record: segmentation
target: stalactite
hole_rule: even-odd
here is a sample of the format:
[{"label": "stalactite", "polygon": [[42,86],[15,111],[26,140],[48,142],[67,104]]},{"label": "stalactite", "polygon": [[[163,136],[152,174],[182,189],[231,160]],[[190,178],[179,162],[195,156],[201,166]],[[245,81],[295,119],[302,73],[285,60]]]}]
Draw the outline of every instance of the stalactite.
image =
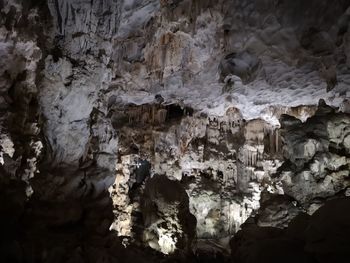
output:
[{"label": "stalactite", "polygon": [[248,150],[248,155],[249,159],[248,166],[252,166],[252,154],[250,150]]},{"label": "stalactite", "polygon": [[270,153],[274,153],[274,140],[273,131],[272,133],[270,129],[269,134],[270,148]]},{"label": "stalactite", "polygon": [[156,123],[160,124],[165,123],[167,115],[167,110],[163,109],[159,109],[157,112]]},{"label": "stalactite", "polygon": [[251,166],[251,155],[249,150],[247,151],[248,155],[248,163],[247,161],[248,166]]},{"label": "stalactite", "polygon": [[276,139],[276,144],[275,142],[276,146],[275,151],[277,154],[279,151],[279,131],[280,130],[276,129],[276,137],[275,135]]},{"label": "stalactite", "polygon": [[141,122],[142,124],[146,124],[149,120],[149,116],[150,116],[148,112],[144,112],[142,116]]},{"label": "stalactite", "polygon": [[153,104],[151,108],[152,108],[152,123],[154,123],[155,119],[155,107]]}]

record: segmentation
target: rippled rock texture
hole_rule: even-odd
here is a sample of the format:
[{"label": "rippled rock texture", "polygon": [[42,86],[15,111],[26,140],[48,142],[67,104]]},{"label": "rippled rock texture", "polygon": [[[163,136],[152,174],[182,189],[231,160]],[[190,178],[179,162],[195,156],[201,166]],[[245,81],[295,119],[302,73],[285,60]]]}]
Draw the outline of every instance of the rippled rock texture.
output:
[{"label": "rippled rock texture", "polygon": [[330,1],[234,0],[38,0],[0,0],[0,222],[1,228],[0,247],[6,262],[202,262],[235,260],[241,262],[285,261],[281,257],[300,262],[340,262],[348,242],[342,235],[348,235],[348,228],[340,213],[350,209],[346,196],[350,196],[350,6],[349,0]]}]

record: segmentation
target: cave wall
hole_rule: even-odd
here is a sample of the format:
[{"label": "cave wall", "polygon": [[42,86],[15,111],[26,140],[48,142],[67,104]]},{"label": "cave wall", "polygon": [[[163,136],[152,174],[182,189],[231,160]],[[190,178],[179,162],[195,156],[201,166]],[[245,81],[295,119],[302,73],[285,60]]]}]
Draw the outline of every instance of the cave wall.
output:
[{"label": "cave wall", "polygon": [[[350,111],[349,97],[350,71],[349,27],[350,17],[348,1],[281,1],[249,0],[243,1],[149,0],[145,1],[107,0],[99,1],[57,0],[40,1],[0,0],[0,174],[1,200],[10,200],[9,205],[3,206],[4,227],[13,241],[10,245],[15,252],[20,243],[26,248],[17,256],[37,258],[49,262],[58,254],[64,260],[66,250],[82,258],[78,245],[84,243],[85,248],[98,247],[98,255],[111,253],[95,239],[87,244],[82,241],[81,235],[108,236],[108,242],[118,244],[118,253],[122,253],[123,245],[144,245],[166,254],[172,254],[177,249],[189,252],[193,248],[200,249],[212,241],[223,250],[228,249],[227,240],[238,231],[243,223],[254,218],[258,225],[283,228],[300,212],[312,214],[328,200],[349,195]],[[11,234],[19,224],[22,232],[40,236],[30,249],[30,235]],[[61,227],[73,241],[66,245],[55,229]],[[158,184],[174,187],[174,196],[169,199]],[[51,234],[57,241],[45,242]],[[35,250],[48,250],[41,256]]]}]

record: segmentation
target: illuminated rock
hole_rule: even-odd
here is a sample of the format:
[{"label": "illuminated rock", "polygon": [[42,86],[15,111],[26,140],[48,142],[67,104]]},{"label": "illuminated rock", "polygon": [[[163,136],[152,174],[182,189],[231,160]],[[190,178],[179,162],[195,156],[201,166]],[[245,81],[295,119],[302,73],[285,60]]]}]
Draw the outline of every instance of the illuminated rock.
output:
[{"label": "illuminated rock", "polygon": [[166,254],[171,254],[178,250],[189,251],[192,247],[192,243],[195,237],[196,218],[189,212],[189,203],[187,194],[179,182],[169,180],[169,179],[164,176],[155,175],[147,181],[142,199],[141,208],[145,229],[143,235],[144,242],[154,249]]}]

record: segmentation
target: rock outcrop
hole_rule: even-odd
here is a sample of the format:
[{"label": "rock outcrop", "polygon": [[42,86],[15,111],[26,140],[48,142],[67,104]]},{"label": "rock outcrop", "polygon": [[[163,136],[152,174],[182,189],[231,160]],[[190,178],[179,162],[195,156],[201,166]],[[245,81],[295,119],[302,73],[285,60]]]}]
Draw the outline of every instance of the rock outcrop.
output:
[{"label": "rock outcrop", "polygon": [[143,235],[144,241],[149,244],[149,246],[165,254],[173,253],[177,249],[186,251],[190,251],[192,247],[191,244],[194,240],[195,234],[196,218],[189,212],[189,202],[186,192],[179,182],[173,181],[164,176],[155,176],[147,181],[141,203],[141,210],[145,228]]},{"label": "rock outcrop", "polygon": [[328,202],[310,217],[304,214],[299,215],[291,221],[288,227],[284,230],[271,227],[259,227],[254,224],[248,224],[243,227],[231,241],[232,255],[234,262],[248,262],[252,263],[257,262],[261,263],[266,262],[295,262],[295,261],[308,263],[309,262],[347,262],[347,255],[348,243],[347,236],[349,233],[349,214],[348,210],[350,206],[349,197],[343,199],[333,200]]}]

